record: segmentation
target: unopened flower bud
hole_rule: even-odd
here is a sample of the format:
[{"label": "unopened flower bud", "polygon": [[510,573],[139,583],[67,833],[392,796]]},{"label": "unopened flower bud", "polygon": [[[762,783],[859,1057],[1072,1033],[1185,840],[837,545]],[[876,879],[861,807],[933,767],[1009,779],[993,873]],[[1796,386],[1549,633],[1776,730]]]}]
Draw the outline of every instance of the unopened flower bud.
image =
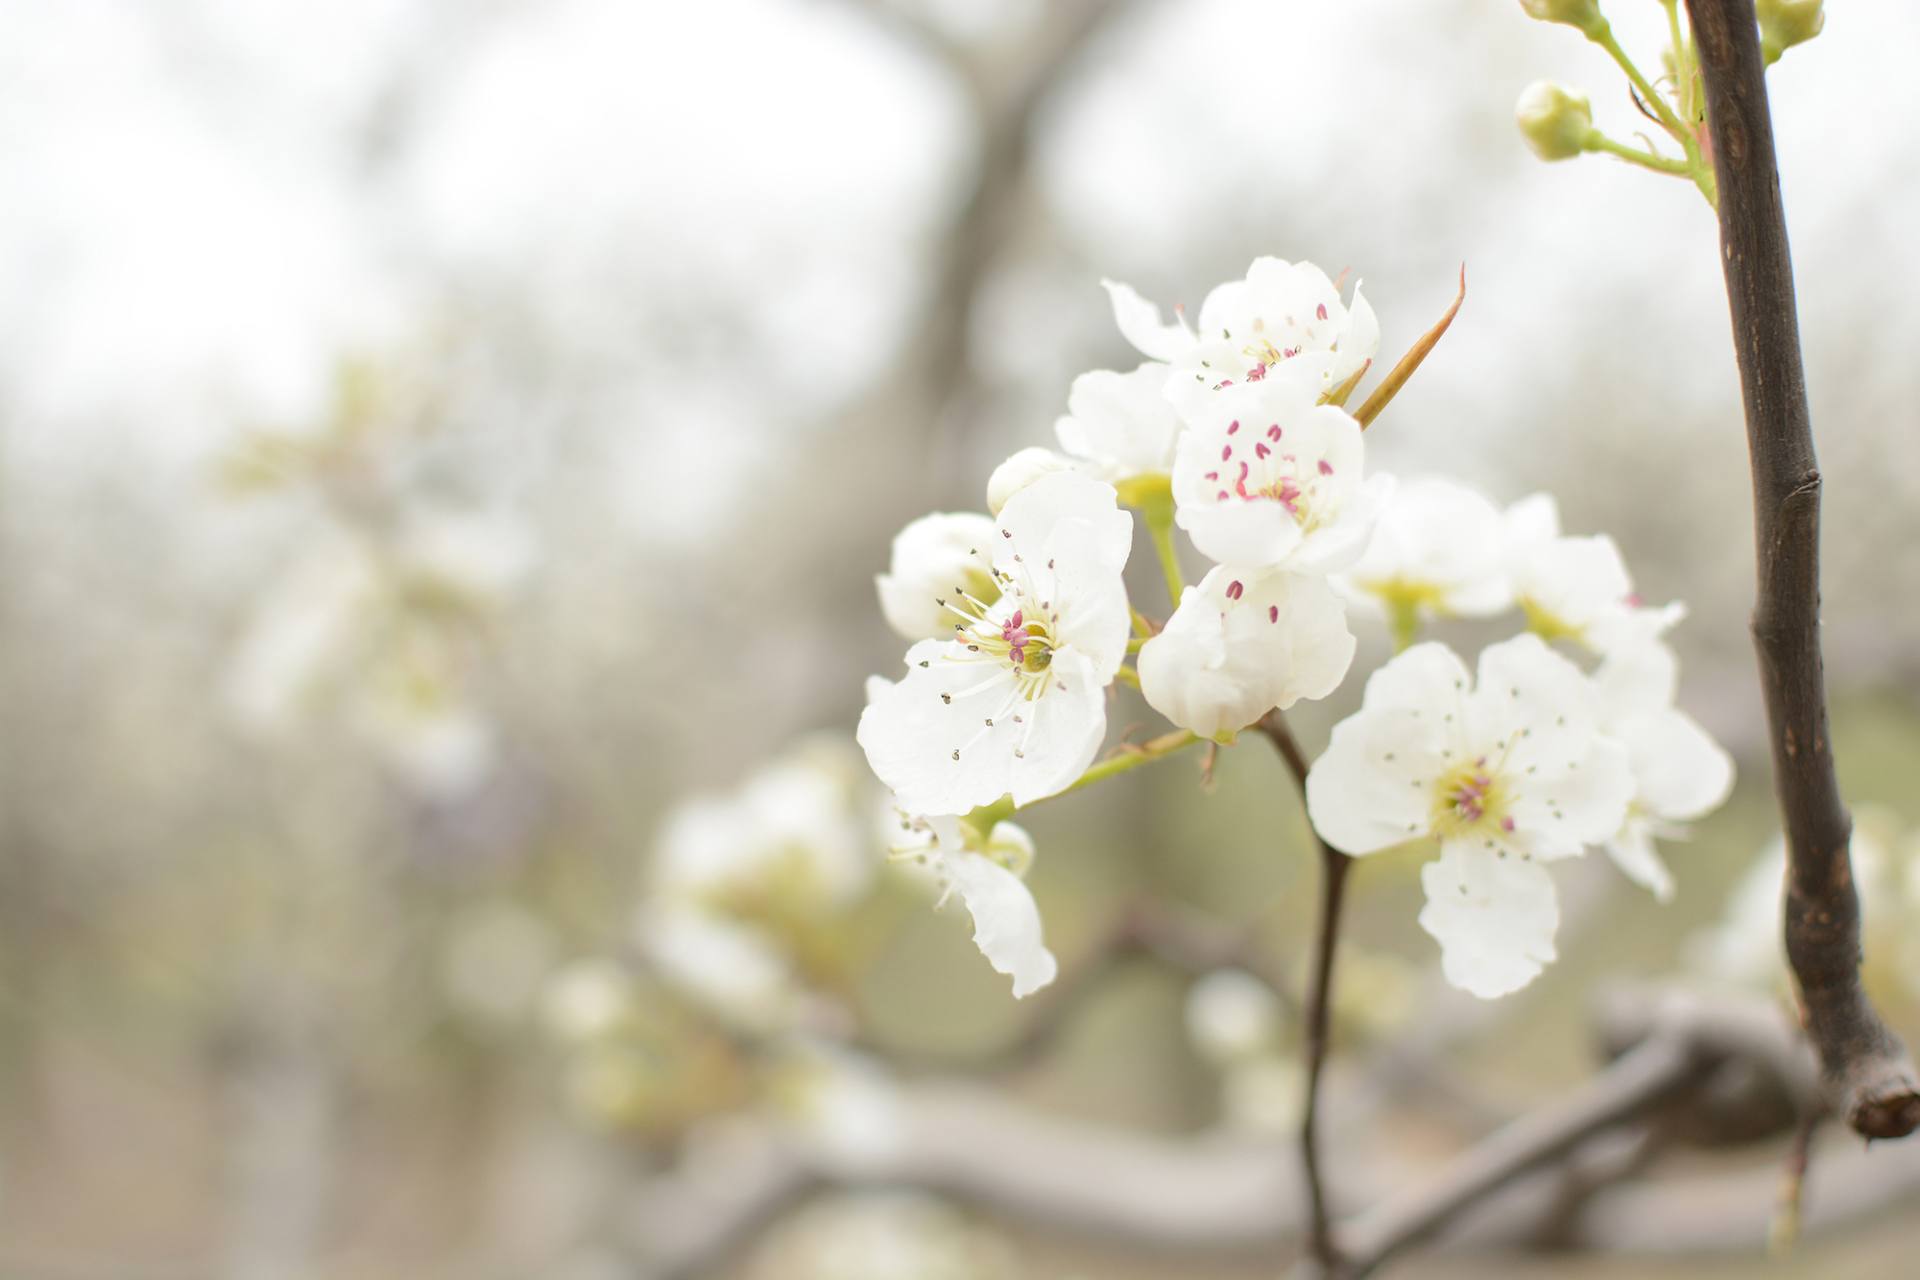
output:
[{"label": "unopened flower bud", "polygon": [[1590,149],[1594,131],[1589,100],[1551,82],[1539,81],[1529,86],[1520,97],[1516,110],[1517,123],[1529,147],[1543,160],[1552,161],[1570,159]]},{"label": "unopened flower bud", "polygon": [[1070,459],[1044,447],[1034,446],[1020,450],[997,467],[989,478],[986,496],[989,511],[996,516],[1014,494],[1044,476],[1055,472],[1073,470],[1075,466]]},{"label": "unopened flower bud", "polygon": [[1520,0],[1521,6],[1528,15],[1537,20],[1571,25],[1589,33],[1597,30],[1606,22],[1599,11],[1597,0]]},{"label": "unopened flower bud", "polygon": [[1824,27],[1824,0],[1757,0],[1757,13],[1761,32],[1763,55],[1768,64],[1776,62],[1786,49],[1809,40],[1818,35]]}]

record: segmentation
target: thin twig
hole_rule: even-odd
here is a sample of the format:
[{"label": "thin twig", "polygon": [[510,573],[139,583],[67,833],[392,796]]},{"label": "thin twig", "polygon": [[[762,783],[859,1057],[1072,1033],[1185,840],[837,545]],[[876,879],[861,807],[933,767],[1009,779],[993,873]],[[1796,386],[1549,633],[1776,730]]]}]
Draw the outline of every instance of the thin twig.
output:
[{"label": "thin twig", "polygon": [[1859,979],[1861,948],[1859,906],[1849,854],[1851,823],[1837,784],[1831,749],[1819,632],[1819,510],[1821,486],[1811,432],[1788,247],[1753,0],[1686,0],[1703,74],[1718,186],[1723,258],[1752,464],[1759,596],[1752,621],[1768,718],[1776,785],[1789,852],[1784,928],[1786,948],[1835,1111],[1866,1138],[1904,1137],[1920,1124],[1920,1084],[1911,1058],[1868,1001]]},{"label": "thin twig", "polygon": [[[1320,1147],[1321,1082],[1328,1049],[1334,970],[1347,879],[1352,859],[1315,835],[1322,866],[1322,889],[1313,966],[1307,996],[1306,1019],[1306,1082],[1299,1136],[1300,1155],[1308,1201],[1307,1230],[1309,1255],[1323,1271],[1332,1272],[1339,1266],[1340,1256],[1333,1232]],[[1281,713],[1273,709],[1256,726],[1273,742],[1294,778],[1304,804],[1309,764]]]}]

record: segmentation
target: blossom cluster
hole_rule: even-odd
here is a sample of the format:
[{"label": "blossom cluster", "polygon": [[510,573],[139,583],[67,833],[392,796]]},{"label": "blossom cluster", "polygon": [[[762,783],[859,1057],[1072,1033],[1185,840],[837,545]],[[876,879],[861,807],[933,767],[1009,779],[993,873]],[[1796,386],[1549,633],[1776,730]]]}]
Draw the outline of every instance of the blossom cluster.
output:
[{"label": "blossom cluster", "polygon": [[501,753],[485,690],[494,624],[538,563],[538,549],[525,521],[502,504],[430,491],[417,451],[437,420],[432,396],[396,371],[352,363],[342,368],[331,411],[298,431],[247,431],[222,460],[221,480],[235,495],[275,494],[300,531],[299,544],[280,565],[238,635],[223,693],[237,727],[259,739],[278,742],[335,723],[395,780],[425,800],[458,799],[492,776]]},{"label": "blossom cluster", "polygon": [[[1194,327],[1177,308],[1171,321],[1127,285],[1106,284],[1120,333],[1147,359],[1131,370],[1087,372],[1073,381],[1051,445],[1021,449],[990,476],[985,512],[929,514],[901,531],[877,587],[884,616],[910,646],[901,679],[872,681],[857,740],[901,812],[902,852],[930,866],[970,909],[982,949],[1022,996],[1051,980],[1057,968],[1021,876],[1032,842],[1003,820],[1013,811],[1102,775],[1109,686],[1124,680],[1178,729],[1159,743],[1228,742],[1270,713],[1331,695],[1346,678],[1358,647],[1348,615],[1384,620],[1400,652],[1368,680],[1361,710],[1341,723],[1307,781],[1309,814],[1322,840],[1356,856],[1423,839],[1439,843],[1420,923],[1440,941],[1447,977],[1483,997],[1517,990],[1552,957],[1558,907],[1544,864],[1603,844],[1629,876],[1666,898],[1673,884],[1653,844],[1720,802],[1731,784],[1731,762],[1697,724],[1673,706],[1677,664],[1662,638],[1684,611],[1642,605],[1611,539],[1563,535],[1554,501],[1540,494],[1505,509],[1446,477],[1395,478],[1367,468],[1364,422],[1397,382],[1351,411],[1347,407],[1379,350],[1379,323],[1357,284],[1348,293],[1314,265],[1263,258],[1206,297]],[[1444,644],[1413,642],[1429,621],[1515,613],[1528,631],[1481,654],[1477,682]],[[1126,595],[1136,515],[1155,546],[1174,607],[1164,622],[1152,622]],[[1196,584],[1184,583],[1176,528],[1211,565]]]},{"label": "blossom cluster", "polygon": [[597,1127],[653,1136],[679,1133],[716,1113],[756,1105],[797,1131],[792,1136],[834,1150],[852,1150],[890,1139],[892,1085],[879,1066],[845,1045],[861,915],[875,901],[877,833],[872,789],[844,735],[822,734],[800,740],[728,790],[688,796],[667,813],[659,826],[623,956],[577,959],[549,975],[542,1002],[546,1028],[560,1052],[566,1097],[578,1117]]}]

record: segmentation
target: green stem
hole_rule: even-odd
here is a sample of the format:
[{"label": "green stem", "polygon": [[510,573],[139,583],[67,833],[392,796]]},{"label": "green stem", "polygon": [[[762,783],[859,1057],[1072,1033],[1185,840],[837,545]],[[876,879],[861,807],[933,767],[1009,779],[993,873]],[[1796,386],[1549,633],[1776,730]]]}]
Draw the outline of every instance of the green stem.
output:
[{"label": "green stem", "polygon": [[1201,740],[1196,734],[1189,730],[1176,730],[1111,756],[1092,765],[1060,794],[1066,794],[1168,756]]},{"label": "green stem", "polygon": [[[1177,730],[1121,751],[1092,765],[1076,780],[1056,795],[1064,795],[1173,754],[1202,740],[1190,730]],[[982,838],[986,837],[997,823],[1011,817],[1021,807],[1015,805],[1010,795],[1003,795],[999,800],[977,807],[961,820]]]},{"label": "green stem", "polygon": [[[1647,166],[1662,171],[1683,173],[1690,176],[1710,205],[1717,208],[1717,183],[1712,167],[1703,158],[1698,137],[1692,124],[1681,120],[1671,105],[1643,75],[1613,34],[1610,25],[1603,20],[1597,28],[1586,32],[1587,38],[1605,51],[1617,64],[1661,125],[1683,149],[1686,158],[1685,169],[1667,170],[1656,164]],[[1645,156],[1651,153],[1632,153]]]},{"label": "green stem", "polygon": [[1683,123],[1667,101],[1642,74],[1613,34],[1610,26],[1604,22],[1593,31],[1588,33],[1588,38],[1606,52],[1622,70],[1646,104],[1655,114],[1664,128],[1692,155],[1697,149],[1697,142],[1690,128]]},{"label": "green stem", "polygon": [[1612,155],[1626,161],[1657,172],[1690,178],[1695,172],[1695,164],[1685,159],[1666,157],[1621,143],[1596,130],[1589,136],[1588,145],[1590,149]]},{"label": "green stem", "polygon": [[1172,514],[1169,509],[1160,519],[1155,517],[1160,514],[1151,510],[1147,514],[1147,527],[1157,553],[1172,603],[1177,609],[1184,589],[1184,581],[1172,535]]},{"label": "green stem", "polygon": [[1414,644],[1419,634],[1422,613],[1417,602],[1402,598],[1389,600],[1387,606],[1389,624],[1396,654],[1403,652]]}]

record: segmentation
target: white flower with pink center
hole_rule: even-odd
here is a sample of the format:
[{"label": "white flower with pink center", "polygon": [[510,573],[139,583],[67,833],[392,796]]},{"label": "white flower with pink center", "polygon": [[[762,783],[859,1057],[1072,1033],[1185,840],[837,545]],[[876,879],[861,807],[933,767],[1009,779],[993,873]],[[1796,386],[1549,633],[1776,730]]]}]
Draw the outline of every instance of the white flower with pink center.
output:
[{"label": "white flower with pink center", "polygon": [[1429,476],[1400,481],[1382,512],[1363,556],[1337,583],[1356,605],[1389,618],[1398,634],[1410,640],[1423,618],[1478,617],[1500,613],[1512,604],[1501,513],[1487,498],[1470,488],[1444,477]]},{"label": "white flower with pink center", "polygon": [[924,815],[961,814],[1010,794],[1017,806],[1056,793],[1072,783],[1092,761],[1105,734],[1105,691],[1124,659],[1131,617],[1121,575],[1131,547],[1132,516],[1117,507],[1113,486],[1079,475],[1062,473],[1043,477],[1008,499],[985,546],[976,549],[999,593],[989,601],[958,580],[940,602],[951,618],[950,639],[921,641],[908,651],[906,677],[877,689],[862,716],[857,737],[876,775],[894,791],[903,810]]},{"label": "white flower with pink center", "polygon": [[1143,354],[1173,366],[1169,392],[1184,410],[1194,392],[1267,377],[1276,369],[1296,365],[1308,369],[1322,391],[1333,389],[1359,372],[1378,353],[1378,321],[1356,283],[1350,303],[1342,301],[1339,286],[1315,265],[1264,257],[1254,260],[1245,278],[1214,287],[1201,306],[1197,334],[1177,308],[1172,325],[1161,320],[1159,309],[1126,285],[1106,280],[1120,332]]},{"label": "white flower with pink center", "polygon": [[1703,817],[1726,800],[1735,779],[1732,759],[1697,722],[1674,706],[1678,680],[1677,661],[1671,650],[1656,641],[1617,650],[1604,661],[1594,678],[1602,697],[1605,731],[1627,748],[1636,788],[1625,822],[1604,844],[1623,873],[1665,902],[1674,896],[1673,878],[1657,851],[1655,839],[1684,839],[1687,823]]},{"label": "white flower with pink center", "polygon": [[1187,586],[1177,609],[1161,632],[1146,642],[1137,661],[1145,701],[1174,723],[1204,737],[1226,740],[1273,708],[1285,709],[1301,698],[1323,698],[1339,685],[1351,663],[1356,643],[1346,624],[1344,605],[1324,579],[1276,571],[1261,573],[1216,567],[1196,586]]},{"label": "white flower with pink center", "polygon": [[1412,646],[1369,678],[1361,710],[1335,727],[1329,747],[1311,769],[1307,786],[1309,817],[1324,840],[1357,857],[1419,839],[1437,839],[1442,856],[1422,870],[1428,901],[1419,923],[1440,942],[1447,980],[1485,999],[1523,988],[1553,957],[1558,914],[1552,882],[1541,862],[1577,855],[1620,830],[1635,788],[1627,750],[1603,734],[1600,695],[1576,667],[1530,633],[1487,648],[1481,655],[1477,684],[1450,649],[1433,642]]},{"label": "white flower with pink center", "polygon": [[942,887],[941,905],[957,892],[974,921],[974,941],[995,970],[1013,979],[1012,994],[1020,999],[1051,983],[1059,972],[1056,959],[1045,945],[1040,911],[1023,878],[1034,857],[1034,844],[1025,830],[1010,822],[998,822],[984,839],[952,816],[908,817],[903,811],[892,851],[894,859],[925,867]]},{"label": "white flower with pink center", "polygon": [[1526,614],[1531,629],[1548,640],[1567,639],[1599,655],[1656,641],[1686,615],[1683,603],[1647,607],[1636,592],[1618,546],[1606,535],[1572,537],[1561,534],[1557,503],[1544,492],[1515,502],[1504,514],[1513,595]]},{"label": "white flower with pink center", "polygon": [[1364,448],[1360,424],[1341,408],[1319,403],[1318,380],[1289,371],[1215,391],[1191,417],[1178,447],[1172,482],[1177,521],[1201,552],[1217,562],[1247,568],[1284,568],[1298,573],[1325,574],[1348,566],[1364,553],[1376,516],[1392,490],[1389,476],[1363,477]]}]

